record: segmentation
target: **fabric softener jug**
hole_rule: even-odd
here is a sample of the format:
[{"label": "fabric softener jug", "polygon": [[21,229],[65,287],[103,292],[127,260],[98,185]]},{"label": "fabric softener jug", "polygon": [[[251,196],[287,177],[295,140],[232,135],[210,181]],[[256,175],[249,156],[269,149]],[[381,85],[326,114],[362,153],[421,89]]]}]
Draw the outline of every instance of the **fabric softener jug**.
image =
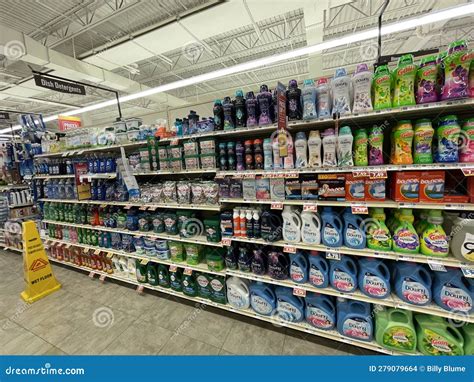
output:
[{"label": "fabric softener jug", "polygon": [[374,309],[375,315],[375,339],[377,343],[383,347],[391,350],[412,353],[416,352],[417,337],[413,320],[413,316],[412,312],[407,310],[394,308],[388,308],[380,306],[376,306]]},{"label": "fabric softener jug", "polygon": [[373,333],[373,324],[371,312],[371,307],[369,303],[352,300],[347,300],[342,298],[338,298],[337,303],[337,330],[341,335],[364,341],[372,341]]},{"label": "fabric softener jug", "polygon": [[342,246],[343,239],[342,230],[343,225],[341,220],[333,211],[331,207],[323,207],[323,210],[321,214],[322,225],[322,229],[321,236],[322,244],[329,247],[338,247]]},{"label": "fabric softener jug", "polygon": [[259,282],[256,282],[250,285],[250,304],[253,310],[260,315],[269,316],[273,315],[276,309],[276,297],[273,289],[270,285]]},{"label": "fabric softener jug", "polygon": [[389,296],[391,292],[390,281],[390,272],[388,268],[382,260],[371,258],[361,258],[358,263],[359,267],[358,282],[361,292],[370,297],[383,299]]},{"label": "fabric softener jug", "polygon": [[330,296],[309,292],[305,298],[305,317],[307,322],[311,325],[319,329],[330,330],[334,329],[336,322],[336,308],[332,297]]},{"label": "fabric softener jug", "polygon": [[434,272],[433,295],[435,303],[444,309],[451,311],[471,313],[473,309],[474,289],[474,281],[471,279],[463,277],[463,273],[459,269],[453,268],[448,268],[446,272]]},{"label": "fabric softener jug", "polygon": [[268,273],[271,278],[279,280],[286,280],[289,275],[289,261],[287,255],[282,252],[273,251],[268,254]]},{"label": "fabric softener jug", "polygon": [[329,265],[326,259],[315,251],[311,251],[308,259],[309,261],[309,273],[308,277],[310,284],[316,287],[321,288],[326,288],[329,283]]},{"label": "fabric softener jug", "polygon": [[281,287],[276,287],[275,292],[277,299],[277,315],[280,319],[284,321],[295,322],[301,322],[304,318],[304,300],[300,297],[293,295],[293,291],[291,288]]},{"label": "fabric softener jug", "polygon": [[394,284],[396,293],[399,298],[408,303],[421,306],[429,304],[432,299],[432,291],[431,293],[432,282],[431,275],[423,265],[404,262],[397,262],[394,266]]},{"label": "fabric softener jug", "polygon": [[303,252],[298,252],[294,254],[289,254],[290,260],[290,272],[289,270],[291,280],[297,283],[306,283],[308,279],[308,260],[306,254]]},{"label": "fabric softener jug", "polygon": [[415,321],[417,325],[418,349],[422,354],[431,356],[436,355],[464,355],[463,347],[464,345],[464,340],[459,330],[455,327],[449,324],[446,320],[441,317],[421,314],[415,314]]},{"label": "fabric softener jug", "polygon": [[242,279],[235,277],[228,278],[226,283],[227,291],[227,300],[231,306],[237,309],[248,309],[250,305],[250,288],[249,290],[250,283],[248,280]]},{"label": "fabric softener jug", "polygon": [[363,228],[363,219],[358,215],[352,214],[351,209],[347,208],[343,213],[344,227],[344,231],[343,235],[344,239],[344,245],[350,248],[359,249],[366,248],[366,236],[365,232]]},{"label": "fabric softener jug", "polygon": [[357,266],[355,261],[349,256],[341,255],[341,260],[329,260],[330,268],[329,277],[331,286],[337,290],[342,292],[346,292],[350,293],[356,290],[357,286]]}]

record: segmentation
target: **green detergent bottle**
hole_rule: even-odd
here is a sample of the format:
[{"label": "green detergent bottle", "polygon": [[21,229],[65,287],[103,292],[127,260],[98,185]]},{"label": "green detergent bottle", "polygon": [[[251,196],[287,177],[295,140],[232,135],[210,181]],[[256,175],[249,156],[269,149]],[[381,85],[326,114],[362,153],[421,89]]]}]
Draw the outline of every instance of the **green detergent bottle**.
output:
[{"label": "green detergent bottle", "polygon": [[198,296],[202,298],[209,299],[211,295],[211,290],[209,276],[211,275],[204,273],[197,273],[196,275],[196,279],[198,290]]},{"label": "green detergent bottle", "polygon": [[354,140],[354,166],[368,166],[368,136],[366,128],[359,128],[355,131]]},{"label": "green detergent bottle", "polygon": [[198,288],[194,272],[189,272],[185,273],[187,274],[183,274],[182,283],[182,288],[183,294],[188,295],[186,296],[196,297],[198,294]]},{"label": "green detergent bottle", "polygon": [[378,344],[388,349],[401,352],[412,353],[416,352],[417,338],[415,327],[413,323],[413,315],[411,311],[394,308],[388,308],[378,305],[374,308],[375,316],[375,324],[376,330],[375,339]]},{"label": "green detergent bottle", "polygon": [[417,325],[417,347],[420,352],[425,355],[464,355],[464,340],[459,330],[455,327],[449,324],[446,320],[441,317],[421,314],[415,314],[415,321]]},{"label": "green detergent bottle", "polygon": [[226,295],[225,276],[211,275],[209,275],[210,284],[210,288],[211,292],[210,297],[211,301],[222,304],[226,304]]},{"label": "green detergent bottle", "polygon": [[394,210],[392,209],[389,217],[387,220],[386,224],[390,231],[391,232],[393,233],[396,227],[397,227],[399,223],[399,219],[400,211],[402,210]]},{"label": "green detergent bottle", "polygon": [[167,265],[163,264],[159,264],[158,267],[158,274],[159,286],[165,288],[170,288],[170,281],[169,268]]},{"label": "green detergent bottle", "polygon": [[449,245],[448,238],[442,226],[443,218],[441,210],[430,210],[427,220],[428,224],[422,234],[420,242],[420,250],[423,255],[440,257],[444,257],[448,256],[449,250]]},{"label": "green detergent bottle", "polygon": [[461,329],[464,339],[464,354],[467,355],[474,355],[474,325],[473,323],[469,323],[462,326]]},{"label": "green detergent bottle", "polygon": [[393,249],[395,252],[406,253],[419,253],[420,247],[420,242],[419,237],[413,225],[414,219],[411,209],[402,209],[398,218],[398,224],[393,233]]},{"label": "green detergent bottle", "polygon": [[173,290],[178,292],[182,292],[182,281],[183,269],[181,268],[176,268],[174,271],[170,270],[170,286]]},{"label": "green detergent bottle", "polygon": [[150,261],[147,265],[146,269],[147,279],[149,284],[155,286],[157,286],[159,284],[158,280],[158,272],[157,265],[151,262]]},{"label": "green detergent bottle", "polygon": [[138,282],[141,283],[147,283],[147,265],[142,264],[141,262],[142,261],[137,259],[136,262],[136,277]]},{"label": "green detergent bottle", "polygon": [[392,107],[391,96],[391,79],[389,70],[388,65],[381,65],[376,68],[373,80],[374,107],[375,110],[387,109]]},{"label": "green detergent bottle", "polygon": [[371,249],[387,251],[391,250],[392,246],[392,238],[389,230],[385,223],[386,216],[384,212],[383,208],[372,208],[369,215],[371,219],[370,223],[366,225],[367,247]]},{"label": "green detergent bottle", "polygon": [[414,59],[412,54],[407,54],[400,57],[396,68],[392,73],[393,103],[393,107],[407,106],[416,104],[415,97],[415,78],[417,70],[417,66],[413,64]]},{"label": "green detergent bottle", "polygon": [[421,210],[418,215],[418,218],[414,225],[415,228],[418,235],[421,236],[424,231],[428,225],[428,223],[427,219],[429,214],[429,210]]}]

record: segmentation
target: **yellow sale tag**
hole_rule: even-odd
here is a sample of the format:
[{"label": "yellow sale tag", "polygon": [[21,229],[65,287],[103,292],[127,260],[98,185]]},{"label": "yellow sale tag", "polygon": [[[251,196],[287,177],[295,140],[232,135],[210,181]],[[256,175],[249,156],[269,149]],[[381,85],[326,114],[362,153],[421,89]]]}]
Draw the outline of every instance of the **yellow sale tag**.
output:
[{"label": "yellow sale tag", "polygon": [[149,261],[148,259],[142,259],[140,262],[141,265],[147,265]]}]

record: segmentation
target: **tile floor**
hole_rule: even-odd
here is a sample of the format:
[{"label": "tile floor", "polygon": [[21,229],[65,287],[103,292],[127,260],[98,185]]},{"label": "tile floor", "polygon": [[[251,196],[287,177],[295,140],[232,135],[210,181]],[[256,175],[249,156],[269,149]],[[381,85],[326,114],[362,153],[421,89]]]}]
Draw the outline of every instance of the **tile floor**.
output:
[{"label": "tile floor", "polygon": [[110,281],[102,284],[97,278],[92,280],[83,272],[58,265],[53,265],[55,276],[62,284],[62,289],[28,306],[21,300],[20,294],[24,287],[21,254],[0,251],[0,349],[0,354],[142,354],[245,355],[250,354],[273,355],[316,355],[373,354],[367,350],[269,324],[206,306],[202,308],[189,301],[151,291],[139,295],[129,286]]}]

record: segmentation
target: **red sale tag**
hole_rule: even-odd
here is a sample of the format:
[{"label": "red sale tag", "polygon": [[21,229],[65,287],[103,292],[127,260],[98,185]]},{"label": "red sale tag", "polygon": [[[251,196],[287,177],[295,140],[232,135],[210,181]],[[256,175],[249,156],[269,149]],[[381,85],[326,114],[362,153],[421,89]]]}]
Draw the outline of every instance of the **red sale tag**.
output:
[{"label": "red sale tag", "polygon": [[352,204],[351,209],[352,214],[368,214],[368,208],[365,204],[365,206],[361,205],[353,205]]},{"label": "red sale tag", "polygon": [[301,288],[295,288],[297,287],[293,288],[293,295],[296,296],[302,297],[306,297],[306,290]]},{"label": "red sale tag", "polygon": [[351,172],[354,178],[365,177],[367,177],[369,174],[370,173],[366,170],[356,170]]},{"label": "red sale tag", "polygon": [[372,179],[386,179],[387,177],[387,171],[385,170],[370,170],[369,173],[369,178]]},{"label": "red sale tag", "polygon": [[474,176],[474,168],[463,168],[461,169],[462,171],[464,176]]},{"label": "red sale tag", "polygon": [[177,270],[177,266],[175,265],[170,265],[169,270],[171,272],[176,272]]},{"label": "red sale tag", "polygon": [[192,271],[193,273],[192,269],[188,268],[184,268],[183,274],[184,273],[186,275],[190,275],[188,276],[192,275]]},{"label": "red sale tag", "polygon": [[303,211],[307,211],[316,212],[317,210],[317,205],[315,204],[304,204],[303,207]]},{"label": "red sale tag", "polygon": [[106,276],[105,274],[102,274],[99,279],[102,283],[105,282]]},{"label": "red sale tag", "polygon": [[136,289],[136,291],[138,294],[142,294],[144,289],[144,286],[142,285],[138,285]]},{"label": "red sale tag", "polygon": [[94,270],[93,272],[92,270],[89,274],[89,276],[91,279],[94,278],[95,274]]},{"label": "red sale tag", "polygon": [[283,252],[288,253],[296,253],[296,247],[288,245],[285,245],[283,249]]},{"label": "red sale tag", "polygon": [[243,176],[244,179],[254,179],[255,177],[255,173],[244,173]]},{"label": "red sale tag", "polygon": [[283,203],[281,202],[272,202],[271,205],[271,209],[280,210],[284,209],[283,208]]},{"label": "red sale tag", "polygon": [[231,244],[231,239],[229,238],[222,238],[221,243],[225,246],[230,246]]}]

